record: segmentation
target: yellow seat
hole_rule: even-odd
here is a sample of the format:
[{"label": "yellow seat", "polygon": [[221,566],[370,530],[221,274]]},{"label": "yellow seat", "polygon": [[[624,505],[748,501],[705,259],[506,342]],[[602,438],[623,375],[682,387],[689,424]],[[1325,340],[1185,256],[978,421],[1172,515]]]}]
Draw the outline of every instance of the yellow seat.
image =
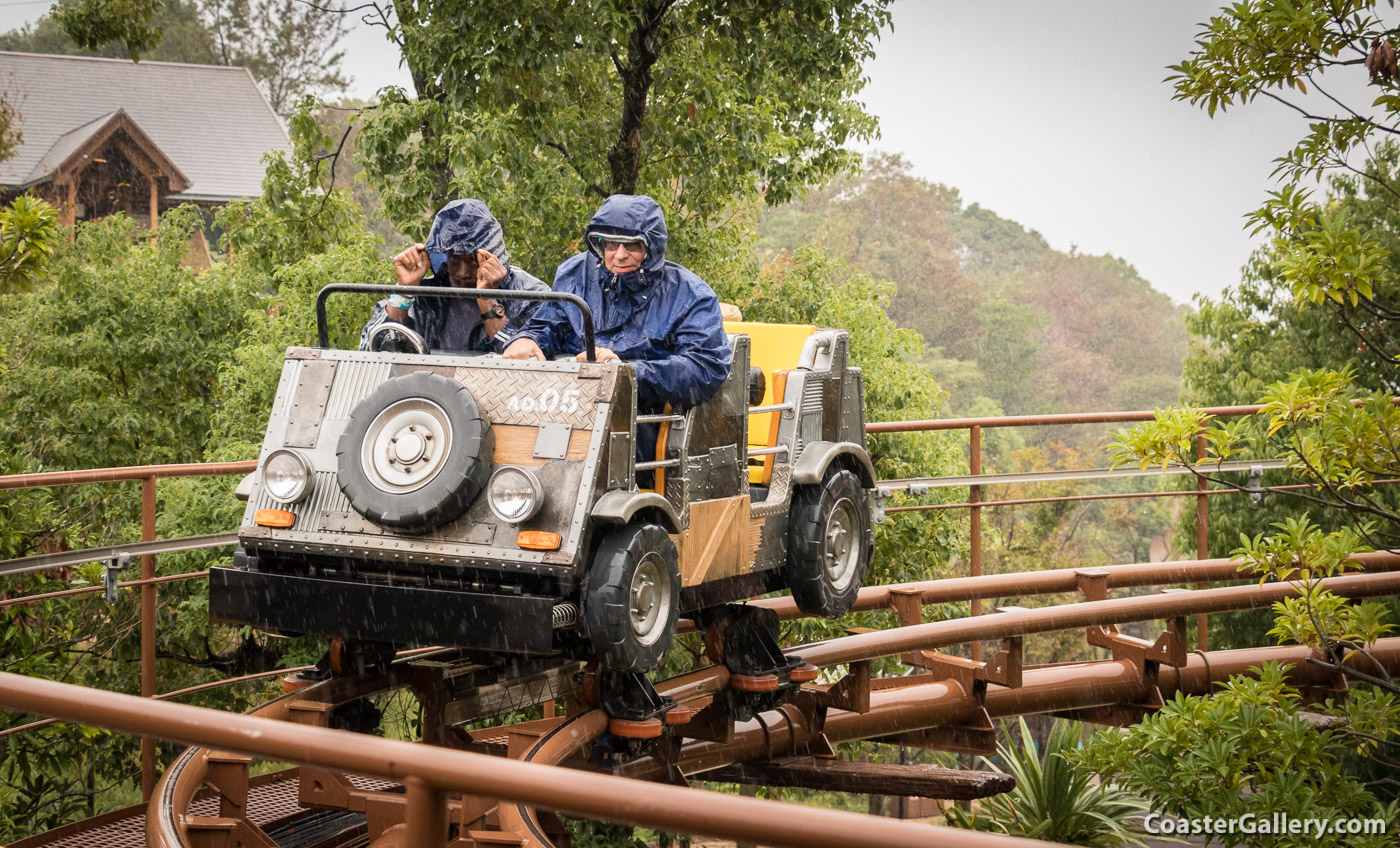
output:
[{"label": "yellow seat", "polygon": [[[726,321],[723,328],[731,335],[745,334],[750,338],[750,365],[758,367],[766,376],[766,387],[761,406],[782,402],[787,372],[797,366],[806,340],[818,329],[812,325],[776,324],[756,322]],[[748,434],[749,448],[772,447],[776,445],[781,413],[759,413],[750,415]],[[755,458],[749,468],[751,484],[768,485],[771,478],[774,457]]]}]

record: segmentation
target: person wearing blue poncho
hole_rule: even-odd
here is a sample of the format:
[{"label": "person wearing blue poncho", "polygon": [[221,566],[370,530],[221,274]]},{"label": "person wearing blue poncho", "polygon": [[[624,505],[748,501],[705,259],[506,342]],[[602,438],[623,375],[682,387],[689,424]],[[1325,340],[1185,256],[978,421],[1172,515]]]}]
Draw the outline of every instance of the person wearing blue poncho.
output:
[{"label": "person wearing blue poncho", "polygon": [[[557,270],[552,290],[577,294],[588,303],[594,318],[597,361],[621,360],[633,366],[637,383],[637,412],[661,413],[668,404],[677,413],[713,398],[728,375],[732,359],[716,293],[693,272],[665,258],[667,231],[661,207],[650,196],[612,195],[596,212],[584,232],[587,250],[568,259]],[[584,360],[581,316],[575,307],[556,302],[544,303],[502,354],[506,359],[544,359],[571,353]],[[637,461],[655,459],[658,425],[638,425],[636,445]],[[638,485],[650,488],[654,474],[647,470],[637,474]]]},{"label": "person wearing blue poncho", "polygon": [[[472,199],[454,200],[437,213],[426,242],[413,245],[393,259],[398,285],[406,288],[421,285],[516,290],[547,290],[543,281],[510,264],[501,226],[483,201]],[[378,303],[362,331],[360,349],[367,349],[371,333],[386,320],[399,322],[421,335],[430,350],[488,353],[502,351],[534,314],[539,303],[514,300],[478,300],[395,294]]]},{"label": "person wearing blue poncho", "polygon": [[[593,311],[597,360],[619,359],[633,365],[637,380],[639,413],[659,412],[668,403],[678,412],[713,398],[728,375],[732,356],[723,327],[719,301],[713,290],[692,271],[666,259],[667,231],[661,208],[650,196],[612,195],[596,212],[584,232],[587,249],[560,264],[552,289],[581,295]],[[583,359],[582,324],[578,309],[553,301],[542,305],[502,354],[508,359],[543,359],[569,352]]]}]

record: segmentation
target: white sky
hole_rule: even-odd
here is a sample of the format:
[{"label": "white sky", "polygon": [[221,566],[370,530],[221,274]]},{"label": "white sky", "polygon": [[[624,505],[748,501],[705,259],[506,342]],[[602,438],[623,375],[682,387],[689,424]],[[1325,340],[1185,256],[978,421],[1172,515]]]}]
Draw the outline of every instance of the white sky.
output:
[{"label": "white sky", "polygon": [[[1171,100],[1166,67],[1185,58],[1202,23],[1221,6],[1216,0],[1175,0],[1153,3],[1116,0],[980,0],[899,0],[894,7],[894,26],[878,43],[863,100],[880,121],[882,136],[874,148],[905,154],[918,176],[957,188],[966,204],[977,203],[1042,234],[1056,249],[1121,256],[1157,288],[1185,303],[1195,291],[1215,295],[1235,280],[1252,247],[1241,217],[1260,203],[1271,183],[1272,161],[1305,132],[1304,121],[1283,107],[1263,100],[1211,120],[1196,107]],[[356,24],[345,44],[353,97],[369,98],[383,85],[409,83],[381,29]],[[11,29],[45,12],[47,1],[0,5],[0,30]]]}]

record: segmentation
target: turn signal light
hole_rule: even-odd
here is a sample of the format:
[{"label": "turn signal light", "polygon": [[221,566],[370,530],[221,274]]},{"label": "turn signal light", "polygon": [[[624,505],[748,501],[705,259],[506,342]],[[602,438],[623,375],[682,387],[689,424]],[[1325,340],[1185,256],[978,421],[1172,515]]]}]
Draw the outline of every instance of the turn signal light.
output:
[{"label": "turn signal light", "polygon": [[517,544],[519,548],[532,550],[547,551],[555,551],[559,549],[561,542],[561,534],[545,531],[520,531],[517,536]]},{"label": "turn signal light", "polygon": [[295,514],[289,511],[273,509],[258,509],[254,516],[254,523],[259,526],[274,528],[289,528],[294,524]]}]

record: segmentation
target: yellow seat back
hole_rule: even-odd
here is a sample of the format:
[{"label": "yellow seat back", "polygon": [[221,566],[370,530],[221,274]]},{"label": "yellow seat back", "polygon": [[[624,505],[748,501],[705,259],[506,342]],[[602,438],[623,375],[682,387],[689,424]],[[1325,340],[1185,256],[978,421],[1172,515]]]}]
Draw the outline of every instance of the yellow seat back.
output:
[{"label": "yellow seat back", "polygon": [[[750,364],[759,368],[766,376],[766,390],[761,405],[781,403],[786,372],[796,367],[806,341],[816,330],[816,326],[735,321],[723,323],[725,331],[732,335],[744,334],[750,338]],[[748,442],[750,447],[773,447],[776,443],[781,413],[760,413],[749,416]],[[773,456],[763,457],[762,465],[750,465],[750,483],[767,486],[771,478]]]}]

